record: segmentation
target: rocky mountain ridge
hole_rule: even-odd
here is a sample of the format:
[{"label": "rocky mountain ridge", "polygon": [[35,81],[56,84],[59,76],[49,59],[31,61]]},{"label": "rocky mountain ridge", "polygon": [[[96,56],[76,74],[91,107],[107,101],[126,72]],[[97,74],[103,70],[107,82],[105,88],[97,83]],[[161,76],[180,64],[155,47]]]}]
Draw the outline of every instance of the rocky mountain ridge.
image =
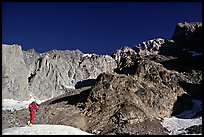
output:
[{"label": "rocky mountain ridge", "polygon": [[[165,117],[177,116],[184,111],[189,110],[193,107],[192,99],[202,100],[202,72],[200,64],[202,63],[202,54],[194,55],[183,49],[186,48],[190,50],[189,45],[180,45],[180,41],[176,40],[167,40],[159,38],[145,42],[131,48],[126,46],[113,52],[112,56],[90,55],[84,54],[79,51],[51,51],[42,55],[35,54],[34,50],[28,51],[24,54],[18,51],[14,56],[24,55],[24,59],[21,58],[19,61],[30,65],[25,65],[30,70],[27,77],[23,80],[28,82],[32,87],[39,86],[43,80],[53,79],[53,83],[47,86],[55,89],[55,85],[63,85],[63,81],[58,79],[69,73],[62,73],[66,70],[76,69],[75,77],[82,80],[73,82],[75,87],[80,89],[73,89],[65,93],[50,99],[41,104],[38,115],[36,117],[36,123],[58,124],[69,125],[79,128],[91,133],[105,135],[113,134],[116,135],[131,135],[158,134],[162,135],[168,133],[160,123]],[[29,116],[27,110],[23,109],[9,114],[9,112],[3,112],[3,122],[4,127],[24,125]],[[188,27],[191,23],[185,24],[178,24],[179,28],[176,27],[175,32],[181,28]],[[16,116],[22,119],[16,119],[16,123],[11,122],[12,118]],[[202,116],[202,108],[196,115],[197,116]],[[202,47],[201,43],[196,42],[196,47]],[[68,60],[73,63],[72,67],[68,65]],[[5,66],[4,72],[10,72]],[[200,38],[200,33],[196,33],[195,35]],[[203,25],[195,28],[194,32]],[[3,59],[5,63],[7,58]],[[7,59],[11,61],[12,57]],[[94,75],[88,75],[92,72]],[[87,68],[86,72],[83,68]],[[19,78],[21,76],[16,73]],[[84,74],[77,74],[80,72]],[[8,119],[7,115],[11,117]],[[32,92],[37,95],[38,93]],[[190,36],[196,36],[188,34]],[[107,66],[107,60],[109,64]],[[105,69],[109,65],[111,66]],[[44,79],[41,78],[44,75]]]},{"label": "rocky mountain ridge", "polygon": [[85,54],[78,50],[72,50],[74,51],[66,50],[67,51],[54,50],[43,53],[38,53],[33,50],[22,51],[21,46],[17,45],[2,45],[2,68],[3,74],[2,78],[3,82],[2,92],[3,98],[21,100],[28,100],[30,96],[34,96],[40,100],[45,100],[69,91],[71,89],[79,88],[82,82],[86,79],[85,84],[89,84],[93,83],[95,78],[102,72],[112,72],[116,65],[115,61],[111,57],[107,55]]}]

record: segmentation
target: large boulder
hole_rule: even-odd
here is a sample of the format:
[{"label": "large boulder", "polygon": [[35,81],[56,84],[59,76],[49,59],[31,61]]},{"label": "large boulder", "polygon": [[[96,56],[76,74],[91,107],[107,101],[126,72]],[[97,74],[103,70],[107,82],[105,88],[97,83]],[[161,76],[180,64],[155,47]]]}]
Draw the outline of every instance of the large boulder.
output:
[{"label": "large boulder", "polygon": [[[98,76],[96,84],[91,88],[88,95],[83,104],[78,104],[78,107],[83,108],[84,113],[88,117],[91,131],[101,134],[105,134],[101,131],[108,128],[109,125],[109,132],[111,132],[110,130],[121,128],[128,130],[127,127],[136,126],[142,123],[155,120],[155,118],[160,118],[169,117],[182,111],[192,108],[193,105],[190,98],[186,97],[186,93],[183,88],[179,84],[178,73],[175,71],[170,71],[165,68],[160,64],[153,61],[147,60],[140,60],[134,74],[128,76],[123,74],[109,73],[103,73]],[[180,98],[187,100],[181,104],[177,103]],[[133,134],[137,134],[137,131],[133,131]]]}]

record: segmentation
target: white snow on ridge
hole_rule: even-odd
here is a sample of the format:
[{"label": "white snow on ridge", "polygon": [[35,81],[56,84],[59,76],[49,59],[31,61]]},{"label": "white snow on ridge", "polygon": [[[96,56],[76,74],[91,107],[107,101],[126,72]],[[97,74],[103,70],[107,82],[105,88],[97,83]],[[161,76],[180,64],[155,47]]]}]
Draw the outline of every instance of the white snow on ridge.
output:
[{"label": "white snow on ridge", "polygon": [[76,128],[70,126],[60,125],[49,125],[37,124],[39,125],[34,125],[31,127],[28,126],[24,127],[15,127],[4,129],[2,131],[2,135],[93,135],[93,134],[86,132]]},{"label": "white snow on ridge", "polygon": [[83,54],[82,58],[83,57],[89,57],[90,58],[96,54]]}]

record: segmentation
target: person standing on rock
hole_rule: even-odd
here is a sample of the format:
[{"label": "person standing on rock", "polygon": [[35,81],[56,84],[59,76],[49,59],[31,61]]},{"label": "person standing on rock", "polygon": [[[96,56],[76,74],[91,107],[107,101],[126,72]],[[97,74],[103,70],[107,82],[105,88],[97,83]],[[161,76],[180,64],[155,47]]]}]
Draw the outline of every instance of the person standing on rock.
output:
[{"label": "person standing on rock", "polygon": [[34,121],[35,112],[38,112],[38,103],[37,105],[36,101],[34,101],[30,104],[29,104],[30,118],[30,119],[27,124],[29,125],[27,126],[32,126]]}]

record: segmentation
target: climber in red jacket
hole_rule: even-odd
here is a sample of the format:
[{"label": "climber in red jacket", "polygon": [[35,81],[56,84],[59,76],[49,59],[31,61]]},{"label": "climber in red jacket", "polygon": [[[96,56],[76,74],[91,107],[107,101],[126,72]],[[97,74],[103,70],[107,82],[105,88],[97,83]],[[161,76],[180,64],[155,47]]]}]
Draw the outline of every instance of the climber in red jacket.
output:
[{"label": "climber in red jacket", "polygon": [[36,101],[33,101],[29,106],[30,116],[30,120],[28,122],[28,126],[32,126],[33,125],[35,112],[38,112],[38,105],[37,107],[38,103],[37,105]]}]

